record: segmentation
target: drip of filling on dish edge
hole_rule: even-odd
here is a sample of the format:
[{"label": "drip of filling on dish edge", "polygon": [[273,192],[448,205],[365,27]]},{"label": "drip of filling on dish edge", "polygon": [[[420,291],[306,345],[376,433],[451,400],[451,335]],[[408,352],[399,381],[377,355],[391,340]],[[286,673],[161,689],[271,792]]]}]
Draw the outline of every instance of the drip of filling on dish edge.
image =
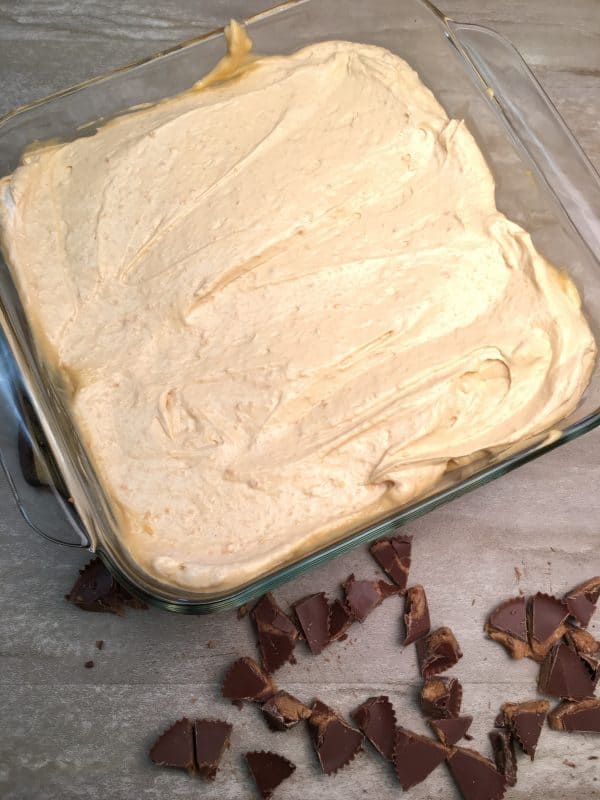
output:
[{"label": "drip of filling on dish edge", "polygon": [[246,33],[233,23],[228,32],[230,53],[213,74],[186,93],[112,121],[90,137],[29,152],[18,169],[1,183],[0,221],[2,240],[28,314],[47,356],[69,382],[72,413],[107,492],[120,511],[124,541],[141,568],[165,581],[197,589],[229,588],[333,538],[345,526],[369,520],[428,491],[449,467],[548,428],[574,409],[588,382],[596,349],[574,285],[536,252],[528,234],[496,209],[493,178],[466,124],[450,118],[404,60],[379,47],[337,41],[314,44],[288,57],[251,58]]}]

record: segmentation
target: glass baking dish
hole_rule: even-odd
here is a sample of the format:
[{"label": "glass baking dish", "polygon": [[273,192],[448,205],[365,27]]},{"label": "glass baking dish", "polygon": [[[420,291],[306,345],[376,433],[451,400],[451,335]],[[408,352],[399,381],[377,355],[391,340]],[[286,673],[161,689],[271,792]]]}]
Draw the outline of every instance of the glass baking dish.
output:
[{"label": "glass baking dish", "polygon": [[[600,342],[600,178],[513,45],[490,29],[451,20],[424,0],[291,0],[244,21],[258,54],[290,53],[314,41],[342,39],[384,46],[410,62],[452,117],[464,118],[485,155],[497,181],[497,207],[530,232],[538,249],[555,264],[566,267],[582,294],[586,316]],[[48,369],[40,358],[5,261],[0,261],[0,321],[4,335],[0,343],[0,452],[3,466],[25,519],[43,536],[75,546],[88,547],[100,555],[122,583],[150,602],[176,612],[201,613],[238,606],[330,558],[389,533],[397,526],[512,469],[600,424],[600,369],[597,363],[591,382],[577,410],[557,428],[499,452],[489,452],[467,467],[457,465],[428,495],[363,529],[346,531],[335,541],[222,593],[195,593],[159,582],[139,569],[121,544],[114,516]],[[154,102],[189,88],[216,63],[225,50],[223,30],[217,30],[148,59],[64,91],[6,115],[0,122],[0,176],[14,171],[25,148],[35,141],[92,135],[99,124],[137,105]]]}]

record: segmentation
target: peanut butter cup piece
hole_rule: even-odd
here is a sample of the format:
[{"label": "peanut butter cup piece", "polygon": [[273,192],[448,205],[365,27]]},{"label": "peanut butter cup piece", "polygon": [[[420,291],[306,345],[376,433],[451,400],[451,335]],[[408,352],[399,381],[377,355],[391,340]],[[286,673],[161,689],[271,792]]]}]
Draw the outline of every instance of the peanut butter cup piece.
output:
[{"label": "peanut butter cup piece", "polygon": [[592,698],[579,701],[564,701],[550,712],[548,718],[550,727],[555,730],[571,732],[577,732],[600,733],[600,699]]},{"label": "peanut butter cup piece", "polygon": [[549,702],[545,700],[536,700],[518,703],[506,703],[502,705],[501,712],[505,725],[510,731],[525,753],[533,760],[535,755],[538,742],[549,708]]},{"label": "peanut butter cup piece", "polygon": [[595,611],[597,602],[600,595],[600,576],[596,576],[579,585],[566,594],[564,600],[571,616],[584,627],[587,627]]},{"label": "peanut butter cup piece", "polygon": [[285,691],[279,690],[261,706],[262,712],[269,726],[272,730],[277,730],[281,731],[288,730],[298,724],[301,720],[310,718],[311,710],[298,699]]},{"label": "peanut butter cup piece", "polygon": [[569,625],[565,635],[565,639],[575,650],[579,656],[588,666],[595,680],[600,676],[600,643],[586,630]]},{"label": "peanut butter cup piece", "polygon": [[430,775],[432,771],[448,757],[449,750],[432,739],[402,728],[398,727],[395,738],[393,760],[396,773],[402,787],[405,791],[421,783]]},{"label": "peanut butter cup piece", "polygon": [[398,586],[379,580],[356,580],[352,573],[343,585],[345,596],[346,605],[352,617],[360,622],[364,621],[371,612],[390,596],[399,594]]},{"label": "peanut butter cup piece", "polygon": [[463,692],[461,684],[456,678],[447,676],[434,676],[425,681],[421,690],[420,697],[423,713],[430,718],[438,719],[458,717],[460,713]]},{"label": "peanut butter cup piece", "polygon": [[579,656],[574,648],[562,641],[556,644],[548,653],[541,667],[538,679],[538,687],[540,692],[565,699],[578,700],[594,696],[596,681],[588,666]]},{"label": "peanut butter cup piece", "polygon": [[498,606],[489,616],[485,626],[485,630],[490,638],[504,645],[514,659],[520,659],[531,655],[529,644],[527,625],[527,613],[526,598],[519,596],[510,599]]},{"label": "peanut butter cup piece", "polygon": [[188,718],[183,718],[175,723],[161,735],[150,750],[150,758],[156,765],[184,769],[192,776],[196,771],[196,765],[194,749],[194,734],[192,722]]},{"label": "peanut butter cup piece", "polygon": [[275,685],[270,677],[257,662],[250,658],[244,657],[233,662],[226,675],[222,687],[222,696],[235,704],[239,704],[243,701],[264,702],[277,691]]},{"label": "peanut butter cup piece", "polygon": [[506,790],[506,781],[504,775],[497,770],[493,762],[483,756],[478,752],[467,748],[455,747],[448,758],[448,766],[457,786],[465,800],[502,800]]},{"label": "peanut butter cup piece", "polygon": [[529,642],[532,655],[535,660],[542,661],[551,648],[564,634],[566,630],[565,622],[569,614],[566,604],[558,598],[542,593],[538,593],[530,598],[528,606],[528,622]]},{"label": "peanut butter cup piece", "polygon": [[425,679],[452,668],[463,655],[454,634],[449,627],[442,627],[435,630],[425,637],[417,640],[416,648],[421,674]]},{"label": "peanut butter cup piece", "polygon": [[430,629],[430,619],[427,600],[425,591],[422,585],[415,585],[406,592],[404,619],[406,634],[402,645],[406,646],[429,633]]},{"label": "peanut butter cup piece", "polygon": [[292,775],[296,768],[292,762],[282,756],[271,752],[259,751],[254,751],[245,753],[245,759],[249,770],[253,778],[262,800],[270,800],[274,791],[281,783]]},{"label": "peanut butter cup piece", "polygon": [[517,763],[513,737],[510,731],[506,730],[493,730],[489,734],[496,766],[499,772],[504,776],[507,786],[515,786],[517,778]]},{"label": "peanut butter cup piece", "polygon": [[463,738],[469,729],[473,720],[472,716],[459,717],[443,719],[430,719],[429,723],[440,742],[445,746],[450,747],[454,745]]},{"label": "peanut butter cup piece", "polygon": [[396,726],[396,716],[390,700],[387,696],[370,697],[351,714],[351,718],[376,750],[386,759],[392,760],[394,750]]},{"label": "peanut butter cup piece", "polygon": [[272,594],[268,594],[262,597],[251,613],[257,632],[259,649],[264,669],[271,674],[285,663],[294,661],[293,652],[299,633],[294,623],[281,609],[276,602]]},{"label": "peanut butter cup piece", "polygon": [[308,722],[309,730],[312,742],[323,772],[328,775],[336,772],[349,764],[362,749],[363,738],[360,732],[349,725],[330,708],[322,702],[317,700],[312,707],[312,712]]},{"label": "peanut butter cup piece", "polygon": [[66,596],[67,600],[82,609],[91,612],[102,612],[123,615],[125,606],[136,609],[146,609],[147,605],[119,585],[102,561],[96,556],[80,571],[79,577],[70,591]]},{"label": "peanut butter cup piece", "polygon": [[377,541],[370,546],[370,553],[381,568],[399,588],[402,593],[406,590],[411,563],[412,536],[398,534],[390,538]]},{"label": "peanut butter cup piece", "polygon": [[215,779],[223,753],[229,746],[232,727],[229,723],[218,720],[199,719],[194,722],[195,757],[198,770],[203,777],[210,781]]},{"label": "peanut butter cup piece", "polygon": [[338,598],[329,604],[329,642],[345,639],[348,630],[354,620],[351,614],[344,604]]},{"label": "peanut butter cup piece", "polygon": [[325,593],[321,592],[309,596],[295,603],[293,607],[307,643],[312,653],[318,655],[330,641],[329,630],[329,619],[330,609]]}]

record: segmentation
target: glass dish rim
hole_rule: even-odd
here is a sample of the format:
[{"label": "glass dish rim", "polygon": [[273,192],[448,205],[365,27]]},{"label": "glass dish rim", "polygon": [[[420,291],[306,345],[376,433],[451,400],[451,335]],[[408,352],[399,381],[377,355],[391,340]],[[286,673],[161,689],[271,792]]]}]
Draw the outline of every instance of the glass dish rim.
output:
[{"label": "glass dish rim", "polygon": [[[587,432],[600,425],[600,407],[580,420],[562,429],[539,435],[532,443],[499,462],[482,468],[456,485],[442,489],[390,514],[385,518],[356,531],[351,531],[341,538],[275,569],[266,575],[259,575],[240,587],[218,593],[203,599],[174,598],[152,593],[136,583],[134,573],[126,572],[104,547],[101,539],[95,543],[95,552],[107,565],[121,583],[151,604],[165,609],[182,613],[206,613],[237,607],[322,563],[362,544],[366,544],[390,533],[401,525],[514,469]],[[225,25],[185,40],[167,48],[20,106],[0,117],[0,127],[10,120],[31,110],[73,94],[108,79],[223,34]],[[452,24],[461,24],[443,12],[429,0],[414,0],[421,6],[431,12],[473,73],[484,84],[483,78],[470,58],[456,40],[452,28]],[[245,25],[251,24],[302,5],[311,0],[286,0],[240,20]],[[542,97],[561,122],[575,145],[579,147],[578,142],[533,74],[527,66],[528,76],[535,84]],[[472,27],[500,38],[512,48],[516,56],[522,60],[518,49],[493,29],[485,26],[467,24]],[[169,583],[170,593],[186,595],[187,591]],[[577,230],[567,210],[557,196],[553,193],[566,217]]]}]

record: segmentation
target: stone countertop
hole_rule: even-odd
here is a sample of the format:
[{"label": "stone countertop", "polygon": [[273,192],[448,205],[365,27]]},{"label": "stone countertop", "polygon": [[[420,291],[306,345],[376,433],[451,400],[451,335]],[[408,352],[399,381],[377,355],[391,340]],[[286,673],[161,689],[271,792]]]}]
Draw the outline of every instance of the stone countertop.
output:
[{"label": "stone countertop", "polygon": [[[5,480],[0,477],[0,796],[5,800],[95,800],[180,799],[200,796],[222,800],[255,796],[240,756],[248,749],[272,749],[292,759],[299,769],[275,794],[281,800],[393,798],[401,791],[388,768],[370,749],[332,779],[320,775],[306,733],[297,729],[286,734],[268,732],[255,708],[235,709],[219,700],[219,684],[228,663],[239,655],[256,653],[249,621],[230,613],[207,617],[182,617],[155,610],[129,612],[125,618],[83,613],[63,600],[87,554],[44,543],[21,520]],[[519,591],[562,592],[585,577],[600,573],[600,492],[600,434],[596,431],[412,523],[406,530],[415,536],[411,580],[427,586],[433,625],[449,624],[457,633],[465,656],[454,671],[464,684],[464,712],[474,715],[474,745],[488,753],[486,736],[502,701],[535,698],[535,664],[509,661],[502,648],[484,639],[482,628],[486,613],[501,600]],[[0,113],[58,89],[146,55],[264,7],[260,0],[0,0]],[[568,5],[535,0],[449,0],[444,9],[454,17],[490,25],[513,39],[597,167],[600,163],[600,7],[597,0],[573,0]],[[415,699],[419,685],[414,650],[398,647],[401,601],[392,599],[320,657],[312,657],[300,646],[298,663],[276,673],[280,685],[307,701],[317,696],[345,714],[370,695],[388,693],[404,726],[426,732]],[[519,758],[519,782],[506,798],[537,800],[600,797],[600,763],[594,736],[557,734],[545,728],[534,764]],[[209,788],[181,773],[152,767],[146,753],[156,734],[182,715],[223,717],[235,724],[232,744],[215,783]],[[358,550],[292,582],[275,593],[283,605],[315,590],[333,590],[352,571],[361,576],[377,575],[367,552]],[[406,796],[418,800],[459,796],[442,768]]]}]

